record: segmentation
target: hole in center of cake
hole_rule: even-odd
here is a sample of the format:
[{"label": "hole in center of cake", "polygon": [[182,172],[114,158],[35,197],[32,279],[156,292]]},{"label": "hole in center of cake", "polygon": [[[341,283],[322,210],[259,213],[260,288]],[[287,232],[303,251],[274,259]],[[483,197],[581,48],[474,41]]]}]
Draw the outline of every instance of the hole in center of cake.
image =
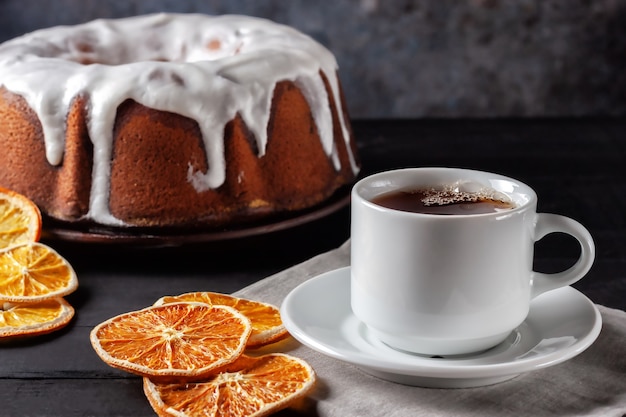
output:
[{"label": "hole in center of cake", "polygon": [[170,39],[164,36],[143,36],[136,38],[136,42],[131,45],[125,40],[113,35],[108,37],[98,36],[89,32],[81,32],[68,41],[65,48],[58,48],[50,52],[52,56],[79,63],[85,65],[98,64],[114,66],[143,62],[186,62],[215,61],[236,55],[241,53],[245,42],[237,33],[207,33],[187,39],[178,37]]}]

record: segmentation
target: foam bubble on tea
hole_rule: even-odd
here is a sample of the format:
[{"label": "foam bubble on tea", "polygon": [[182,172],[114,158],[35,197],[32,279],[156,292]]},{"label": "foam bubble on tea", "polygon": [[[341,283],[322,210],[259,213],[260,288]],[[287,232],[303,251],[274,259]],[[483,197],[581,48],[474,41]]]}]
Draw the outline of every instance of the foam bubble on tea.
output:
[{"label": "foam bubble on tea", "polygon": [[374,198],[372,202],[381,206],[398,210],[425,214],[446,215],[466,215],[491,213],[504,211],[512,209],[515,205],[508,195],[478,183],[465,181],[459,181],[454,183],[436,187],[423,187],[412,189],[397,190],[383,194]]}]

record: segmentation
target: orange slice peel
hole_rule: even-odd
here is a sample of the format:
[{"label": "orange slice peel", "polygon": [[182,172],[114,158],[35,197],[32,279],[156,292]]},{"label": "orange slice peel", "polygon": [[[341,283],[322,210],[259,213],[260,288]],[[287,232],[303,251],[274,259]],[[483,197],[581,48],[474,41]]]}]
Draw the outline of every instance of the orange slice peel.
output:
[{"label": "orange slice peel", "polygon": [[315,381],[315,372],[304,360],[280,353],[274,353],[257,357],[241,356],[237,361],[206,379],[192,383],[159,383],[144,377],[144,392],[155,412],[160,416],[171,416],[258,417],[268,415],[288,407],[311,390]]},{"label": "orange slice peel", "polygon": [[74,316],[75,310],[69,303],[62,298],[54,298],[34,303],[17,303],[4,302],[0,303],[0,339],[11,339],[19,337],[41,335],[49,333],[60,329],[66,326]]},{"label": "orange slice peel", "polygon": [[0,249],[18,245],[29,242],[34,242],[39,240],[41,234],[42,224],[42,219],[40,211],[36,205],[28,198],[16,192],[0,187]]},{"label": "orange slice peel", "polygon": [[143,376],[165,380],[178,379],[191,380],[200,378],[234,361],[242,354],[251,331],[251,326],[248,319],[231,307],[223,306],[212,306],[204,303],[182,302],[148,307],[144,309],[119,315],[101,323],[92,329],[90,339],[92,346],[101,359],[110,366]]},{"label": "orange slice peel", "polygon": [[223,305],[231,307],[237,310],[249,319],[252,327],[252,331],[247,343],[247,348],[258,348],[278,341],[288,336],[288,333],[282,322],[279,309],[271,304],[261,302],[213,292],[191,292],[175,296],[165,296],[156,301],[154,305],[162,305],[175,302],[199,302],[206,303],[210,305]]},{"label": "orange slice peel", "polygon": [[78,286],[78,282],[75,272],[69,262],[48,246],[37,242],[32,242],[6,248],[0,252],[0,301],[19,303],[31,303],[64,296],[74,292]]}]

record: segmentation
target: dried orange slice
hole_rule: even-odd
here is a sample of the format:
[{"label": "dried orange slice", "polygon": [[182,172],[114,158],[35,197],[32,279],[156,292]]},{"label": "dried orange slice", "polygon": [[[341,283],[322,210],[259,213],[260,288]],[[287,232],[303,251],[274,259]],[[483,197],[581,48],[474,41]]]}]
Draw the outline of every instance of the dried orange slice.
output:
[{"label": "dried orange slice", "polygon": [[141,310],[125,313],[109,319],[98,325],[91,332],[90,339],[93,347],[102,360],[109,365],[138,375],[169,379],[176,378],[192,379],[201,377],[237,359],[243,351],[251,330],[249,320],[232,308],[224,306],[212,306],[202,303],[174,303],[161,306],[152,306]]},{"label": "dried orange slice", "polygon": [[247,348],[257,348],[277,341],[287,336],[288,333],[281,320],[279,309],[270,304],[260,302],[236,297],[224,294],[212,292],[191,292],[175,296],[166,296],[159,299],[154,305],[163,305],[168,303],[186,301],[206,303],[212,305],[224,305],[235,308],[250,320],[252,327],[252,332],[247,343]]},{"label": "dried orange slice", "polygon": [[29,336],[46,334],[59,329],[67,325],[74,315],[75,311],[73,307],[62,298],[55,298],[34,303],[12,303],[8,302],[0,303],[0,339],[24,336]]},{"label": "dried orange slice", "polygon": [[199,382],[175,384],[159,383],[144,377],[144,392],[154,410],[160,416],[179,416],[192,417],[196,416],[239,417],[265,416],[288,407],[301,397],[308,393],[314,385],[315,375],[311,367],[302,360],[285,354],[275,353],[253,358],[243,355],[235,362],[227,367],[221,372]]},{"label": "dried orange slice", "polygon": [[17,246],[13,246],[0,251],[0,301],[16,302],[21,303],[26,302],[30,303],[63,296],[72,292],[78,287],[78,281],[75,272],[69,263],[55,251],[46,245],[39,243],[33,242]]},{"label": "dried orange slice", "polygon": [[30,200],[26,197],[15,192],[0,187],[0,249],[25,243],[37,241],[40,238],[42,221],[40,212],[37,206]]}]

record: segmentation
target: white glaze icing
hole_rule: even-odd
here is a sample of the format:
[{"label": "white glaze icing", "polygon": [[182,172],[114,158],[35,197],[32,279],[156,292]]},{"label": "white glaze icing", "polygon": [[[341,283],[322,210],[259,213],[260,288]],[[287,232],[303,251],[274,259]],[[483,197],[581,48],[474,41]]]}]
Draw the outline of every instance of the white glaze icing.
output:
[{"label": "white glaze icing", "polygon": [[88,98],[88,131],[94,146],[94,169],[88,217],[102,224],[119,225],[124,223],[110,215],[108,208],[109,181],[113,126],[118,105],[129,99],[151,108],[180,114],[197,121],[203,136],[209,169],[206,173],[196,172],[189,164],[188,179],[199,192],[220,186],[225,178],[223,133],[225,125],[238,113],[256,139],[260,157],[265,151],[272,96],[275,84],[283,80],[291,80],[301,89],[311,109],[325,151],[337,170],[340,164],[333,138],[332,116],[320,71],[327,77],[335,101],[353,172],[359,171],[349,143],[349,134],[341,107],[336,61],[331,52],[309,37],[292,28],[259,18],[231,15],[213,17],[196,14],[157,14],[114,20],[97,20],[77,26],[62,26],[36,31],[0,45],[0,85],[24,97],[39,117],[44,131],[47,160],[54,165],[61,163],[64,150],[66,119],[73,98],[80,94]]}]

